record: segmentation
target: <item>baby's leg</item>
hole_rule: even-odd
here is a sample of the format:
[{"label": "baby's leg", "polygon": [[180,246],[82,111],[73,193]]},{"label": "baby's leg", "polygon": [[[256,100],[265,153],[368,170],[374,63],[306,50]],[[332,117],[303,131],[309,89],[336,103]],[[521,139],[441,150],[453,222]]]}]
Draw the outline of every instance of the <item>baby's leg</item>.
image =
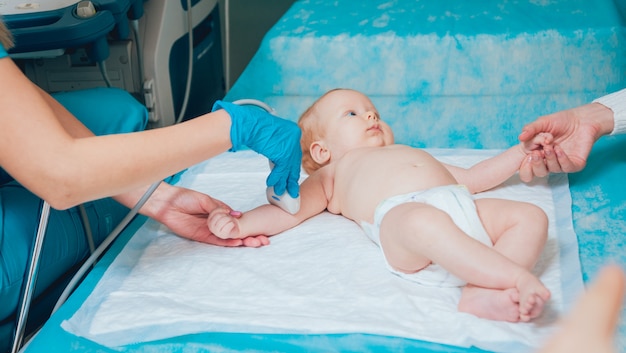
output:
[{"label": "baby's leg", "polygon": [[501,199],[485,198],[475,200],[479,216],[494,245],[494,249],[525,268],[532,269],[540,256],[547,240],[548,232],[548,218],[542,209],[530,203]]},{"label": "baby's leg", "polygon": [[400,271],[408,273],[417,272],[431,263],[436,263],[463,280],[480,287],[499,290],[491,292],[488,301],[493,301],[494,295],[498,296],[496,308],[486,315],[476,315],[497,320],[518,321],[519,309],[517,305],[517,279],[521,273],[529,273],[526,269],[489,247],[470,237],[459,228],[448,214],[432,206],[421,203],[408,203],[393,207],[382,220],[380,231],[381,246],[390,265]]},{"label": "baby's leg", "polygon": [[[528,203],[498,199],[478,199],[476,203],[479,215],[494,244],[494,249],[509,259],[523,267],[526,271],[520,271],[517,280],[516,287],[519,291],[520,309],[520,320],[527,321],[541,314],[544,304],[548,299],[550,295],[547,289],[530,271],[534,266],[542,251],[547,238],[548,221],[544,212],[538,207]],[[478,296],[476,295],[482,289],[469,285],[464,290],[464,294],[460,306],[467,306],[469,300]]]}]

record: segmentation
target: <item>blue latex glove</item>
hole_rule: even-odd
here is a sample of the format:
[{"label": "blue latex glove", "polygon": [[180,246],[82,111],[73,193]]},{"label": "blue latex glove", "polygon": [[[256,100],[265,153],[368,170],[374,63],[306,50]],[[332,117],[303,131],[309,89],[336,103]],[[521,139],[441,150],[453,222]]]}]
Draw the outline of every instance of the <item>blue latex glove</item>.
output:
[{"label": "blue latex glove", "polygon": [[277,117],[256,106],[240,105],[221,101],[217,101],[213,106],[212,111],[223,109],[227,111],[232,120],[230,135],[232,146],[231,151],[237,151],[244,145],[268,158],[275,165],[266,181],[267,186],[272,186],[276,195],[281,195],[286,191],[294,198],[299,197],[299,180],[302,155],[300,144],[301,131],[297,124],[291,121]]}]

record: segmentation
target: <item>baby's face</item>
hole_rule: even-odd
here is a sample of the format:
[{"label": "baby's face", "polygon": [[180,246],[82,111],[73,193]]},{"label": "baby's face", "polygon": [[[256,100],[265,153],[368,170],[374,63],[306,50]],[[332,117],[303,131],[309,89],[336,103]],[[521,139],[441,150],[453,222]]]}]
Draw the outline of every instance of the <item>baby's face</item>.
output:
[{"label": "baby's face", "polygon": [[325,127],[324,140],[335,158],[351,149],[363,147],[378,147],[393,144],[394,140],[393,134],[389,126],[381,120],[378,111],[368,97],[356,91],[348,90],[339,90],[328,93],[317,105],[316,114],[321,121],[320,125]]}]

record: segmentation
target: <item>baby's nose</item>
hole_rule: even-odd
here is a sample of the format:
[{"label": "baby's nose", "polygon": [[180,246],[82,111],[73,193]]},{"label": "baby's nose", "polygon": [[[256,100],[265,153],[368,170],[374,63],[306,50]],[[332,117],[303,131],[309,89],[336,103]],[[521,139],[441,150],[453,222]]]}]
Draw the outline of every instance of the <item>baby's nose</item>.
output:
[{"label": "baby's nose", "polygon": [[378,119],[377,115],[373,112],[372,111],[368,111],[366,114],[367,120],[374,119],[374,120],[378,120]]}]

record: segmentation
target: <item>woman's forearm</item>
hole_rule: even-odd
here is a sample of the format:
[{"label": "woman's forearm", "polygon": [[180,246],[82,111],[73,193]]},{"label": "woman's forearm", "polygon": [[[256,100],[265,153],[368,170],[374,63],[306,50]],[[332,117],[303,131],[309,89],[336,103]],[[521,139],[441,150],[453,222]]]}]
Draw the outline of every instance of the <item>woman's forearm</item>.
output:
[{"label": "woman's forearm", "polygon": [[[51,96],[44,91],[40,89],[39,90],[42,96],[49,104],[55,115],[66,131],[73,137],[78,138],[95,136],[93,132],[86,127],[82,122],[75,117],[63,106]],[[149,186],[145,186],[112,197],[123,205],[129,208],[134,207],[139,200],[145,193],[148,190]],[[153,217],[158,211],[151,208],[150,201],[140,208],[140,213]],[[158,187],[159,192],[170,186],[164,183]]]},{"label": "woman's forearm", "polygon": [[69,151],[65,152],[64,161],[69,165],[65,171],[56,176],[57,180],[61,181],[67,178],[66,170],[75,170],[68,175],[75,175],[77,180],[72,181],[72,190],[82,190],[84,194],[75,194],[71,202],[82,202],[82,198],[110,196],[132,190],[165,178],[181,170],[225,151],[230,147],[229,134],[230,121],[226,112],[222,111],[209,116],[205,116],[174,126],[135,133],[78,139],[71,143]]},{"label": "woman's forearm", "polygon": [[[143,187],[220,153],[231,147],[230,136],[230,118],[224,110],[203,116],[178,125],[135,133],[101,136],[95,137],[71,115],[58,114],[65,109],[51,102],[51,97],[27,80],[9,59],[1,59],[0,69],[3,73],[3,84],[0,88],[0,106],[4,107],[0,119],[2,127],[0,134],[0,165],[27,188],[46,200],[55,208],[63,209],[86,201],[119,194]],[[26,101],[20,97],[30,97]]]}]

